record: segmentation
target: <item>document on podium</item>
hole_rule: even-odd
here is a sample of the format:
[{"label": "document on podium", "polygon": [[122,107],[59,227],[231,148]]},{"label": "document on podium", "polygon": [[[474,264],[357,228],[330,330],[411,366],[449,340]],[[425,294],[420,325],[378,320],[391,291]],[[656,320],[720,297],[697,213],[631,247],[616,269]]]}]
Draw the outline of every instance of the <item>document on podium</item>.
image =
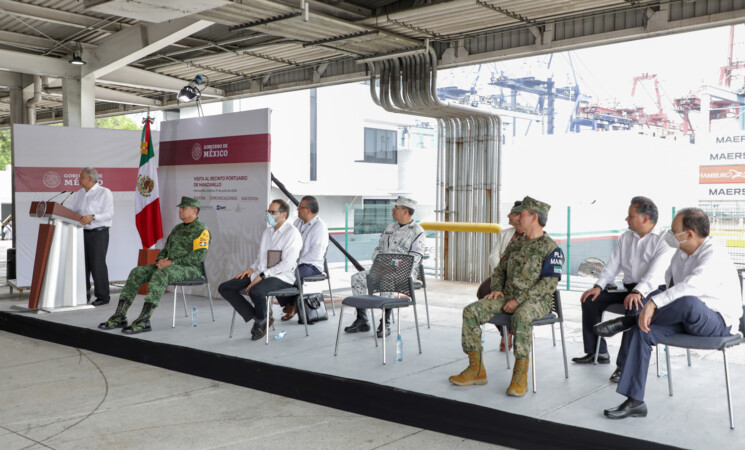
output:
[{"label": "document on podium", "polygon": [[282,251],[280,250],[268,250],[267,253],[267,268],[270,268],[278,264],[279,264],[282,259]]}]

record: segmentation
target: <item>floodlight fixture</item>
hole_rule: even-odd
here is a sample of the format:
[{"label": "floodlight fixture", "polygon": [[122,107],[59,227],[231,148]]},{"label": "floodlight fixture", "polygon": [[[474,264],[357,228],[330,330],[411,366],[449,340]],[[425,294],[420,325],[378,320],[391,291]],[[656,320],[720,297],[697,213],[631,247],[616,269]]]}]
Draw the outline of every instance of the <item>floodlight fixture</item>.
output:
[{"label": "floodlight fixture", "polygon": [[201,96],[201,92],[206,86],[201,90],[196,87],[203,82],[203,76],[198,74],[189,84],[181,89],[178,95],[178,100],[181,102],[190,102],[196,98],[197,102]]},{"label": "floodlight fixture", "polygon": [[73,52],[73,56],[70,60],[69,63],[73,65],[85,65],[86,63],[82,58],[82,47],[79,42],[77,46],[77,47]]}]

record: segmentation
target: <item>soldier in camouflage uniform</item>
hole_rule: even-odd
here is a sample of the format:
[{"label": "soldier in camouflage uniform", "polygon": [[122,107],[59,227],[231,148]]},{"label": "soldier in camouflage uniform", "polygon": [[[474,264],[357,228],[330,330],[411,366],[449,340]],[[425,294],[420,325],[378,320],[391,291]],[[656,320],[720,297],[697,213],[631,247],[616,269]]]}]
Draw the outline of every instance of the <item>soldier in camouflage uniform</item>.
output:
[{"label": "soldier in camouflage uniform", "polygon": [[[158,256],[155,264],[135,267],[130,273],[125,286],[122,291],[116,312],[105,322],[99,324],[99,328],[107,330],[118,328],[123,328],[122,332],[129,334],[151,331],[150,318],[167,286],[172,283],[202,277],[202,263],[210,244],[210,234],[208,228],[197,218],[200,208],[200,201],[183,196],[179,207],[179,216],[183,223],[175,226]],[[128,327],[126,314],[134,299],[140,286],[149,282],[148,291],[141,315]]]},{"label": "soldier in camouflage uniform", "polygon": [[467,306],[463,311],[462,348],[469,356],[469,366],[461,374],[448,378],[452,383],[461,386],[487,384],[487,379],[482,357],[481,326],[497,313],[513,314],[511,324],[514,331],[514,347],[515,363],[512,380],[506,394],[513,396],[524,396],[527,389],[527,372],[532,341],[532,321],[547,315],[551,309],[551,297],[561,277],[564,260],[563,252],[553,240],[543,231],[550,205],[525,196],[521,205],[512,210],[518,214],[517,229],[525,233],[524,238],[512,242],[507,248],[492,276],[491,293],[484,298]]},{"label": "soldier in camouflage uniform", "polygon": [[[400,195],[394,204],[392,216],[396,222],[389,224],[382,234],[378,244],[372,255],[373,262],[379,253],[391,253],[410,254],[415,258],[412,270],[412,277],[416,278],[418,271],[418,266],[424,253],[424,229],[412,219],[417,201]],[[355,296],[368,294],[367,281],[367,270],[352,275],[351,280],[352,291]],[[345,328],[345,332],[352,333],[369,331],[370,327],[368,323],[366,310],[357,308],[357,317],[353,324]],[[386,330],[386,336],[390,334],[390,318],[391,310],[387,309],[385,314]],[[378,337],[382,337],[383,319],[377,331]]]}]

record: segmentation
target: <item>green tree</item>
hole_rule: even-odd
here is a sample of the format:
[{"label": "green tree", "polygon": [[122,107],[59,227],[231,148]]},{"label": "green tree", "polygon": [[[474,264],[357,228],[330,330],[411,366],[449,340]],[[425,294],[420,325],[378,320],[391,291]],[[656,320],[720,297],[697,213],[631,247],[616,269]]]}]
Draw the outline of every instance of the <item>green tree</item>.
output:
[{"label": "green tree", "polygon": [[11,142],[10,129],[0,130],[0,170],[4,170],[11,162]]},{"label": "green tree", "polygon": [[132,119],[126,116],[113,116],[109,117],[99,118],[95,120],[95,127],[98,128],[116,129],[131,130],[139,130],[143,127],[137,125]]}]

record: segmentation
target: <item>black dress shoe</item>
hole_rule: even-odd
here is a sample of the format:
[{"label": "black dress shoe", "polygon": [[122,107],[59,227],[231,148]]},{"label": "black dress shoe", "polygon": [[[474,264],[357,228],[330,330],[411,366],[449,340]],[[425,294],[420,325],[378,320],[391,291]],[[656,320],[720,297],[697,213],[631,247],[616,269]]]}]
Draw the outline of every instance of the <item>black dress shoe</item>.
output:
[{"label": "black dress shoe", "polygon": [[[267,321],[255,321],[251,331],[251,336],[252,334],[251,340],[259,340],[265,337],[266,333],[266,329]],[[269,319],[272,320],[274,319]]]},{"label": "black dress shoe", "polygon": [[351,326],[345,327],[344,331],[347,333],[351,333],[364,332],[370,331],[370,326],[366,319],[357,318]]},{"label": "black dress shoe", "polygon": [[[572,362],[579,364],[594,364],[594,353],[589,353],[584,356],[572,358]],[[608,353],[603,353],[598,355],[598,364],[610,364],[610,358]]]},{"label": "black dress shoe", "polygon": [[604,337],[611,337],[621,332],[624,332],[630,329],[638,319],[634,316],[624,316],[594,325],[593,328],[594,332],[599,336]]},{"label": "black dress shoe", "polygon": [[[383,337],[382,328],[383,320],[382,322],[382,318],[376,332],[378,338],[382,338]],[[390,326],[390,322],[386,322],[386,331],[385,336],[389,336],[391,333]]]},{"label": "black dress shoe", "polygon": [[621,375],[623,371],[623,366],[617,366],[616,370],[614,371],[609,380],[613,383],[618,383],[621,377]]},{"label": "black dress shoe", "polygon": [[111,301],[110,300],[98,299],[93,302],[92,303],[93,306],[99,306],[107,304]]},{"label": "black dress shoe", "polygon": [[646,417],[648,411],[645,403],[629,398],[617,407],[604,410],[604,415],[609,418],[614,419],[622,419],[628,417]]}]

